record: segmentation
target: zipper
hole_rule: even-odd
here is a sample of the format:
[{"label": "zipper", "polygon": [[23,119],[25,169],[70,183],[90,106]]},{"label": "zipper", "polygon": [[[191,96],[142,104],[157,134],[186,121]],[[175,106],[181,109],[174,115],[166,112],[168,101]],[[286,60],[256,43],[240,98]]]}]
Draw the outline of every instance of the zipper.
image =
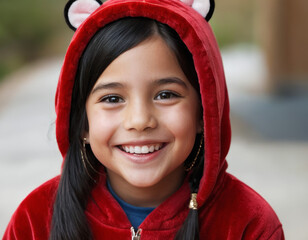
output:
[{"label": "zipper", "polygon": [[140,240],[142,229],[138,229],[136,233],[134,227],[131,227],[132,238],[130,239],[135,240]]}]

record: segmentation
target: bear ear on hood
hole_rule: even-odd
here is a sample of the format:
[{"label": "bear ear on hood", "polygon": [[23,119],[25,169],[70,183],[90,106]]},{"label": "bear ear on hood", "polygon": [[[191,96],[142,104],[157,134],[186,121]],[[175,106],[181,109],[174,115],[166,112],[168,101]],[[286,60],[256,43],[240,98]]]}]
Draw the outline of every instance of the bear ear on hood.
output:
[{"label": "bear ear on hood", "polygon": [[[75,31],[84,21],[87,17],[93,13],[97,8],[99,8],[102,3],[100,0],[69,0],[64,9],[64,14],[66,22],[71,29]],[[213,14],[215,8],[215,4],[214,0],[179,0],[182,2],[190,6],[194,9],[208,21],[210,20]]]},{"label": "bear ear on hood", "polygon": [[210,20],[213,14],[215,8],[215,4],[214,0],[180,0],[184,3],[190,6],[206,19],[208,21]]},{"label": "bear ear on hood", "polygon": [[69,0],[64,9],[64,14],[66,22],[71,29],[75,31],[85,20],[88,16],[92,14],[97,8],[99,8],[102,3],[100,0]]}]

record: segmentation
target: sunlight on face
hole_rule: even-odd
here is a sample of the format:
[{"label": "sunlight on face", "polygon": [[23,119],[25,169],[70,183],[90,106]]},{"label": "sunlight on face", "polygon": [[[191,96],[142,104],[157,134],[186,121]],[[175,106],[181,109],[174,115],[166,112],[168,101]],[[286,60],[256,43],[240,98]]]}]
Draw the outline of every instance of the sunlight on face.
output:
[{"label": "sunlight on face", "polygon": [[133,189],[158,189],[168,195],[172,194],[182,183],[184,175],[183,164],[193,147],[196,134],[201,131],[199,111],[200,107],[197,93],[187,79],[178,63],[176,57],[161,37],[156,36],[147,40],[116,58],[105,70],[101,75],[94,86],[86,103],[86,109],[89,125],[89,131],[87,135],[92,150],[97,159],[107,168],[108,177],[115,191],[123,198]]}]

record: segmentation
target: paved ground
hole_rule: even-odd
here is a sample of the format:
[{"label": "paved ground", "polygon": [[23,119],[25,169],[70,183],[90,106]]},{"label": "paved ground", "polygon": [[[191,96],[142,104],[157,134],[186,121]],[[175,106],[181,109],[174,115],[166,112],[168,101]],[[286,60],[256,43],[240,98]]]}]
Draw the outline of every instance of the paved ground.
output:
[{"label": "paved ground", "polygon": [[[289,99],[276,99],[258,94],[258,89],[262,89],[264,82],[260,81],[264,76],[264,68],[261,55],[254,49],[244,47],[223,52],[228,81],[230,94],[232,115],[233,139],[228,159],[229,163],[229,171],[258,191],[275,209],[284,226],[286,239],[296,239],[301,240],[308,239],[308,205],[308,136],[307,131],[308,101],[306,96]],[[55,140],[54,129],[54,96],[61,60],[57,59],[52,59],[47,61],[42,61],[19,71],[8,78],[0,87],[0,182],[0,236],[2,235],[11,215],[23,198],[33,189],[46,180],[59,173],[61,161]]]},{"label": "paved ground", "polygon": [[42,183],[57,174],[60,169],[61,160],[55,140],[54,127],[55,114],[54,113],[54,94],[60,66],[60,62],[58,59],[35,64],[30,66],[9,77],[0,88],[0,159],[0,236],[2,236],[6,226],[13,212],[21,201],[29,192]]}]

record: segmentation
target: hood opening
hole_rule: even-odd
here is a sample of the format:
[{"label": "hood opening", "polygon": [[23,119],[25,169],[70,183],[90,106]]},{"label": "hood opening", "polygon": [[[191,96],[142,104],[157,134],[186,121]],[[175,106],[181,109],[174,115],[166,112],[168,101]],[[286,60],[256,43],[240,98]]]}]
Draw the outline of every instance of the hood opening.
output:
[{"label": "hood opening", "polygon": [[64,158],[68,149],[69,143],[69,123],[72,91],[80,58],[89,42],[95,33],[101,28],[109,23],[125,17],[143,17],[153,19],[168,25],[176,31],[191,53],[192,54],[195,67],[199,82],[202,105],[203,109],[205,161],[203,175],[200,184],[198,196],[198,202],[201,206],[206,200],[215,187],[219,174],[225,171],[226,167],[225,158],[229,149],[231,136],[229,113],[229,104],[222,62],[219,50],[213,33],[209,25],[202,16],[197,13],[181,2],[165,0],[150,0],[146,1],[136,0],[127,1],[111,0],[102,5],[91,15],[86,20],[77,30],[70,44],[65,57],[58,84],[55,102],[57,115],[56,124],[56,134],[59,148]]}]

